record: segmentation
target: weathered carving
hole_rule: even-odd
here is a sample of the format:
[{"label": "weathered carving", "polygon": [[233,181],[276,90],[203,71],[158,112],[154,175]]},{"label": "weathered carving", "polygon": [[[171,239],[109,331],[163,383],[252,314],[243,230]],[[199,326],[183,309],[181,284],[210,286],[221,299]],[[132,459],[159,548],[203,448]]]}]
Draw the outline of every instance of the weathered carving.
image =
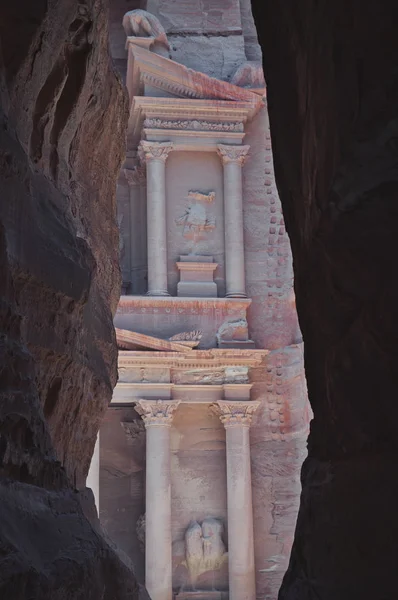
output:
[{"label": "weathered carving", "polygon": [[126,435],[127,439],[129,445],[133,445],[141,435],[143,438],[145,435],[145,427],[144,423],[141,419],[137,419],[133,421],[121,421],[121,425]]},{"label": "weathered carving", "polygon": [[141,552],[145,553],[145,544],[146,522],[146,514],[144,513],[137,519],[136,526],[136,532]]},{"label": "weathered carving", "polygon": [[260,403],[253,401],[225,401],[221,400],[212,406],[212,410],[216,412],[218,415],[225,428],[239,426],[250,427],[253,415]]},{"label": "weathered carving", "polygon": [[219,144],[217,147],[218,149],[218,153],[224,165],[225,164],[233,162],[238,163],[241,167],[246,160],[250,147],[249,145],[245,145],[239,146]]},{"label": "weathered carving", "polygon": [[185,130],[211,131],[238,132],[243,132],[244,128],[243,123],[229,122],[213,122],[198,120],[167,120],[156,118],[147,118],[144,122],[144,128],[170,129]]},{"label": "weathered carving", "polygon": [[161,160],[165,163],[169,154],[173,149],[173,142],[151,142],[143,140],[140,143],[138,151],[140,159],[143,161],[154,160]]},{"label": "weathered carving", "polygon": [[237,319],[239,320],[228,321],[224,322],[219,328],[216,335],[218,346],[221,342],[240,341],[247,341],[249,338],[248,327],[248,323],[246,319]]},{"label": "weathered carving", "polygon": [[192,331],[179,333],[169,338],[169,341],[200,341],[202,337],[202,331],[198,330],[194,330]]},{"label": "weathered carving", "polygon": [[186,206],[185,213],[175,221],[177,225],[183,227],[183,234],[185,238],[192,239],[195,243],[204,237],[202,233],[215,229],[216,225],[216,221],[214,217],[208,214],[205,204],[211,204],[215,198],[215,192],[213,191],[206,193],[195,191],[189,191],[187,198],[193,201],[192,203]]},{"label": "weathered carving", "polygon": [[253,89],[256,88],[265,88],[265,82],[263,68],[261,62],[253,61],[247,61],[239,66],[235,72],[231,79],[231,83],[240,87],[244,87]]},{"label": "weathered carving", "polygon": [[136,402],[135,409],[142,417],[146,427],[153,426],[170,426],[172,421],[173,415],[181,401],[177,400],[147,400],[141,399]]},{"label": "weathered carving", "polygon": [[199,575],[207,571],[219,569],[227,557],[226,547],[222,539],[224,528],[222,521],[218,519],[210,517],[205,519],[201,525],[196,521],[191,522],[185,533],[185,546],[186,563],[190,574],[192,586],[194,585]]},{"label": "weathered carving", "polygon": [[215,200],[215,193],[216,192],[212,191],[208,193],[207,194],[199,191],[197,191],[192,190],[188,192],[188,198],[189,200],[193,200],[198,202],[211,203]]},{"label": "weathered carving", "polygon": [[126,34],[126,36],[143,37],[153,38],[155,42],[162,44],[169,50],[169,45],[165,30],[158,19],[150,13],[141,9],[137,9],[128,12],[124,15],[122,23]]},{"label": "weathered carving", "polygon": [[130,186],[141,185],[145,184],[146,178],[146,174],[144,166],[135,166],[130,169],[124,169],[124,174],[127,181]]}]

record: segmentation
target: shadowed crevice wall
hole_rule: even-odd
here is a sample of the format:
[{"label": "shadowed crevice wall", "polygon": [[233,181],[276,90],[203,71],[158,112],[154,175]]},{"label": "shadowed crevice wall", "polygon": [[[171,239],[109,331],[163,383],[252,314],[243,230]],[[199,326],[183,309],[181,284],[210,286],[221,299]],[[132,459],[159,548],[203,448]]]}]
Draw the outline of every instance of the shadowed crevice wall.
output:
[{"label": "shadowed crevice wall", "polygon": [[100,421],[110,400],[117,373],[116,368],[117,353],[112,320],[120,292],[115,196],[116,178],[124,155],[127,102],[123,87],[112,69],[108,49],[108,14],[104,0],[16,1],[0,5],[0,462],[0,596],[17,600],[36,598],[43,600],[137,599],[139,590],[131,570],[99,533],[92,494],[83,489]]},{"label": "shadowed crevice wall", "polygon": [[397,155],[398,47],[396,40],[397,4],[389,1],[364,4],[356,0],[340,1],[313,0],[276,2],[252,0],[254,14],[263,54],[277,183],[293,253],[297,307],[305,345],[305,366],[310,400],[315,414],[308,443],[309,455],[303,466],[301,504],[290,565],[279,595],[280,600],[395,599],[398,581],[396,540],[398,533],[397,499],[398,377],[396,365],[398,280],[395,260],[398,254],[398,168]]}]

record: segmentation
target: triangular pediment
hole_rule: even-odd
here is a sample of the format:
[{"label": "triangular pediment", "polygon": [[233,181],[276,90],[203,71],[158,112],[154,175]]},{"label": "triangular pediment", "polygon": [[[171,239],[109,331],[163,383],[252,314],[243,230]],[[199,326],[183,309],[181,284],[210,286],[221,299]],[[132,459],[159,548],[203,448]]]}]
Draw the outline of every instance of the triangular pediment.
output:
[{"label": "triangular pediment", "polygon": [[263,105],[262,95],[227,82],[216,79],[152,52],[134,43],[135,38],[129,38],[127,45],[128,55],[127,85],[131,103],[134,97],[142,96],[146,85],[164,92],[168,97],[172,96],[179,98],[202,100],[210,100],[236,102],[240,104],[244,103],[247,107],[249,114],[252,118]]}]

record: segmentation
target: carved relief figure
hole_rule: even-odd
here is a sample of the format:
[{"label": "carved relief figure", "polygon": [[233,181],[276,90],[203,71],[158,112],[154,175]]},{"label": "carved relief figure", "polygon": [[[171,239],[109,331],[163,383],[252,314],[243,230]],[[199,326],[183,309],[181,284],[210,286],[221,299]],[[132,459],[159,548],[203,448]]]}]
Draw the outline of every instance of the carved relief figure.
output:
[{"label": "carved relief figure", "polygon": [[216,225],[215,218],[211,215],[209,215],[205,205],[213,202],[215,198],[215,192],[213,191],[208,194],[196,191],[190,191],[187,198],[193,202],[187,206],[184,214],[176,220],[176,224],[183,227],[183,234],[185,238],[192,239],[195,244],[198,240],[204,238],[203,233],[214,229]]},{"label": "carved relief figure", "polygon": [[248,340],[248,324],[246,319],[238,319],[240,320],[228,321],[224,322],[219,328],[216,335],[217,341],[219,345],[223,341],[244,341]]},{"label": "carved relief figure", "polygon": [[200,574],[209,571],[218,570],[227,558],[227,554],[225,545],[222,539],[224,529],[222,521],[215,518],[209,517],[204,520],[201,525],[196,521],[191,522],[185,533],[185,546],[186,562],[190,575],[192,585],[194,586],[196,581]]},{"label": "carved relief figure", "polygon": [[159,20],[155,16],[144,10],[138,9],[127,12],[124,16],[122,23],[127,36],[144,37],[154,38],[154,41],[163,45],[169,50],[169,45],[165,31]]}]

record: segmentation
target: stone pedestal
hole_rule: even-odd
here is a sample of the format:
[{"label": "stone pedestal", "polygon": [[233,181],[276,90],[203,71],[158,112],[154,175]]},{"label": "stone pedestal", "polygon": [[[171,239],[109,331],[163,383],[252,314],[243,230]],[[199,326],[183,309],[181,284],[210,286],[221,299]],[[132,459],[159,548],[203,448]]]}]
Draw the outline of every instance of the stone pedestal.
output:
[{"label": "stone pedestal", "polygon": [[166,142],[162,143],[142,141],[140,145],[140,154],[145,160],[147,167],[147,240],[148,280],[148,295],[168,295],[167,286],[167,241],[166,218],[166,198],[165,165],[168,156],[173,147],[172,143]]},{"label": "stone pedestal", "polygon": [[254,553],[251,470],[249,430],[253,414],[259,405],[259,402],[243,401],[221,401],[217,403],[220,413],[220,418],[226,428],[227,482],[229,578],[229,600],[256,600]]},{"label": "stone pedestal", "polygon": [[180,261],[176,263],[180,273],[180,281],[177,286],[177,295],[185,297],[217,297],[217,286],[213,279],[214,272],[217,268],[218,264],[213,262],[212,256],[185,255],[180,257]]},{"label": "stone pedestal", "polygon": [[142,416],[146,429],[146,522],[145,545],[145,584],[151,600],[172,600],[172,549],[171,524],[170,428],[173,414],[180,401],[162,400],[138,400],[136,407],[137,412]]},{"label": "stone pedestal", "polygon": [[246,297],[245,280],[244,246],[242,200],[243,193],[242,188],[242,167],[250,147],[248,145],[242,146],[234,146],[218,144],[218,153],[223,163],[224,183],[225,254],[226,276],[226,297]]}]

